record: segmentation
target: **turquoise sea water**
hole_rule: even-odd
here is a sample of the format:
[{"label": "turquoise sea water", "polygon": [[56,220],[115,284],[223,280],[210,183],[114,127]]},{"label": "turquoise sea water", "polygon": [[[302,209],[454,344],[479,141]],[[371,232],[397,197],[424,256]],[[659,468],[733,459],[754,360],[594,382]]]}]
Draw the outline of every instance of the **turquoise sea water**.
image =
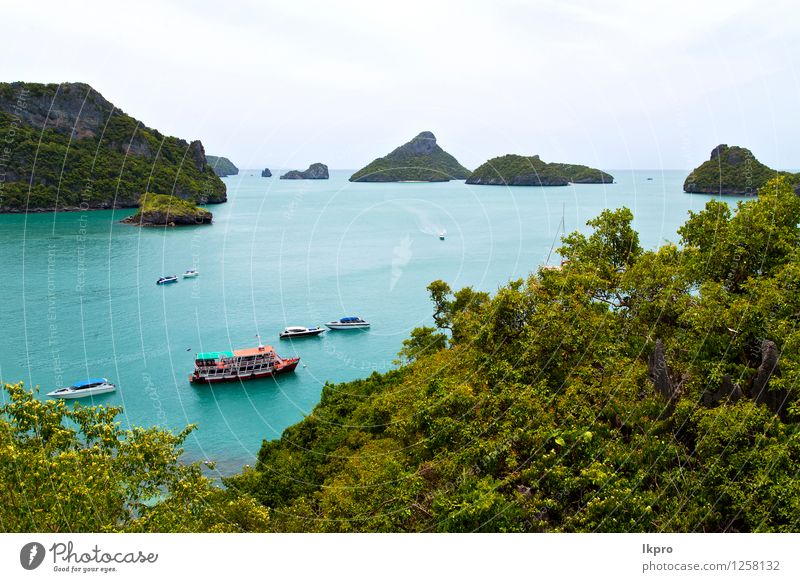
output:
[{"label": "turquoise sea water", "polygon": [[[633,210],[644,247],[677,240],[676,230],[691,209],[700,209],[710,197],[682,193],[683,171],[613,171],[617,184],[542,188],[469,186],[461,182],[434,184],[349,184],[350,171],[334,171],[329,181],[285,181],[261,178],[258,171],[245,170],[227,179],[229,203],[209,207],[214,214],[214,225],[182,229],[142,229],[118,223],[133,211],[16,215],[0,215],[0,323],[0,381],[39,385],[43,392],[91,376],[106,376],[118,385],[118,392],[97,397],[93,402],[123,406],[122,423],[180,428],[192,422],[199,427],[186,444],[189,459],[214,459],[223,474],[252,462],[263,439],[272,439],[312,410],[326,381],[341,382],[388,369],[411,328],[433,321],[425,287],[431,280],[444,279],[456,288],[468,285],[491,292],[511,278],[523,277],[546,260],[564,215],[567,231],[586,228],[584,223],[605,208],[625,205]],[[300,355],[302,364],[295,373],[271,379],[196,388],[188,383],[195,352],[255,346],[257,332],[282,355]],[[280,342],[276,335],[286,325],[316,325],[347,315],[359,315],[373,323],[369,332],[328,332],[319,338]],[[179,274],[190,267],[200,270],[200,277],[168,286],[154,285],[160,275]],[[437,236],[443,229],[448,233],[444,243]]]}]

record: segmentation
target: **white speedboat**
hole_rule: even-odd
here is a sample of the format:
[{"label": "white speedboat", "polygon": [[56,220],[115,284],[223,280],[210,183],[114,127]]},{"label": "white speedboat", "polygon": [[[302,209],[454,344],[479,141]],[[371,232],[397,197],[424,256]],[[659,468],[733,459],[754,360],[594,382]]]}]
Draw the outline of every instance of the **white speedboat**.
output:
[{"label": "white speedboat", "polygon": [[345,317],[335,321],[329,322],[325,324],[328,327],[333,330],[357,329],[368,328],[370,327],[370,323],[358,317]]},{"label": "white speedboat", "polygon": [[279,335],[280,339],[318,336],[326,331],[325,329],[319,326],[313,327],[292,326],[290,327],[286,327]]},{"label": "white speedboat", "polygon": [[115,391],[117,387],[105,378],[93,378],[85,381],[76,383],[71,386],[62,388],[46,394],[51,397],[66,399],[71,399],[102,394]]},{"label": "white speedboat", "polygon": [[194,278],[196,277],[200,274],[197,270],[191,269],[186,271],[182,274],[183,278]]},{"label": "white speedboat", "polygon": [[439,239],[443,241],[445,240],[446,236],[446,231],[441,231],[439,234]]}]

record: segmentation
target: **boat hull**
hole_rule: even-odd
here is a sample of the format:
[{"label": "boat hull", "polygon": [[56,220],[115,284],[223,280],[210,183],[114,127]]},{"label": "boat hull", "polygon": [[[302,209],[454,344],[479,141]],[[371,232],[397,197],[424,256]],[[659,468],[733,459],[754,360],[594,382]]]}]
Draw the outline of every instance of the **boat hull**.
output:
[{"label": "boat hull", "polygon": [[370,327],[370,323],[347,324],[330,322],[325,324],[328,327],[333,330],[361,329],[366,329]]},{"label": "boat hull", "polygon": [[50,397],[64,399],[74,399],[92,396],[113,392],[116,390],[116,386],[109,386],[107,387],[61,392],[56,391],[46,394]]},{"label": "boat hull", "polygon": [[318,336],[324,332],[324,329],[317,329],[308,331],[296,333],[287,333],[283,332],[279,334],[279,339],[288,339],[310,337],[314,337]]},{"label": "boat hull", "polygon": [[210,377],[203,376],[189,375],[189,381],[193,384],[207,384],[244,381],[269,377],[284,373],[289,373],[295,370],[301,358],[285,359],[282,364],[265,371],[252,372],[248,372],[240,374],[236,372],[226,375]]}]

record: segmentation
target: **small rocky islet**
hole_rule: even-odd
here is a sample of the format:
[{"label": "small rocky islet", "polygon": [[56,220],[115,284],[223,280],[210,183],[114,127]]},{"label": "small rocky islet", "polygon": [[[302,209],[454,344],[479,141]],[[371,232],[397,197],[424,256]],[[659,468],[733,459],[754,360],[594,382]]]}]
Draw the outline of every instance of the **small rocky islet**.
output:
[{"label": "small rocky islet", "polygon": [[757,160],[750,150],[744,147],[721,144],[713,149],[709,159],[693,170],[685,180],[683,190],[688,193],[743,196],[756,195],[758,190],[771,179],[780,176],[787,176],[795,185],[796,191],[800,189],[800,175],[772,169]]},{"label": "small rocky islet", "polygon": [[121,223],[144,227],[159,227],[192,226],[212,223],[213,216],[211,212],[198,206],[193,202],[170,195],[162,194],[147,193],[141,197],[138,212],[122,220]]},{"label": "small rocky islet", "polygon": [[394,150],[384,157],[378,158],[352,175],[349,180],[355,182],[442,182],[467,179],[471,172],[459,163],[456,158],[445,151],[439,146],[433,132],[423,131],[408,142]]},{"label": "small rocky islet", "polygon": [[280,179],[303,180],[314,180],[329,179],[329,173],[327,165],[320,163],[312,163],[306,171],[295,170],[291,170],[280,176]]},{"label": "small rocky islet", "polygon": [[261,177],[272,177],[272,174],[269,168],[266,168],[261,171]]},{"label": "small rocky islet", "polygon": [[489,160],[477,168],[466,181],[467,184],[478,185],[533,186],[565,186],[571,183],[576,184],[604,184],[613,183],[613,176],[601,170],[582,165],[561,163],[546,163],[538,155],[530,156],[507,154]]}]

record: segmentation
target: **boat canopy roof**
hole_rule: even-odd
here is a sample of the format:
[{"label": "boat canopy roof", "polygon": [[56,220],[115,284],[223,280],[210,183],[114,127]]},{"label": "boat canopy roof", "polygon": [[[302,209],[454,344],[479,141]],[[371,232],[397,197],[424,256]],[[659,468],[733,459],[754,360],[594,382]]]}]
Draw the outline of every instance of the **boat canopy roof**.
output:
[{"label": "boat canopy roof", "polygon": [[253,356],[262,354],[266,354],[274,351],[272,347],[273,346],[265,345],[254,348],[250,348],[240,349],[234,351],[234,355],[242,357],[245,356]]},{"label": "boat canopy roof", "polygon": [[71,387],[80,388],[97,384],[107,383],[109,381],[105,378],[91,378],[84,381],[78,382],[72,385]]},{"label": "boat canopy roof", "polygon": [[233,352],[229,351],[214,351],[212,352],[204,352],[196,354],[195,359],[198,360],[214,360],[222,358],[233,358]]},{"label": "boat canopy roof", "polygon": [[362,320],[361,319],[360,317],[349,316],[351,317],[344,317],[339,320],[342,323],[354,322],[358,322]]}]

